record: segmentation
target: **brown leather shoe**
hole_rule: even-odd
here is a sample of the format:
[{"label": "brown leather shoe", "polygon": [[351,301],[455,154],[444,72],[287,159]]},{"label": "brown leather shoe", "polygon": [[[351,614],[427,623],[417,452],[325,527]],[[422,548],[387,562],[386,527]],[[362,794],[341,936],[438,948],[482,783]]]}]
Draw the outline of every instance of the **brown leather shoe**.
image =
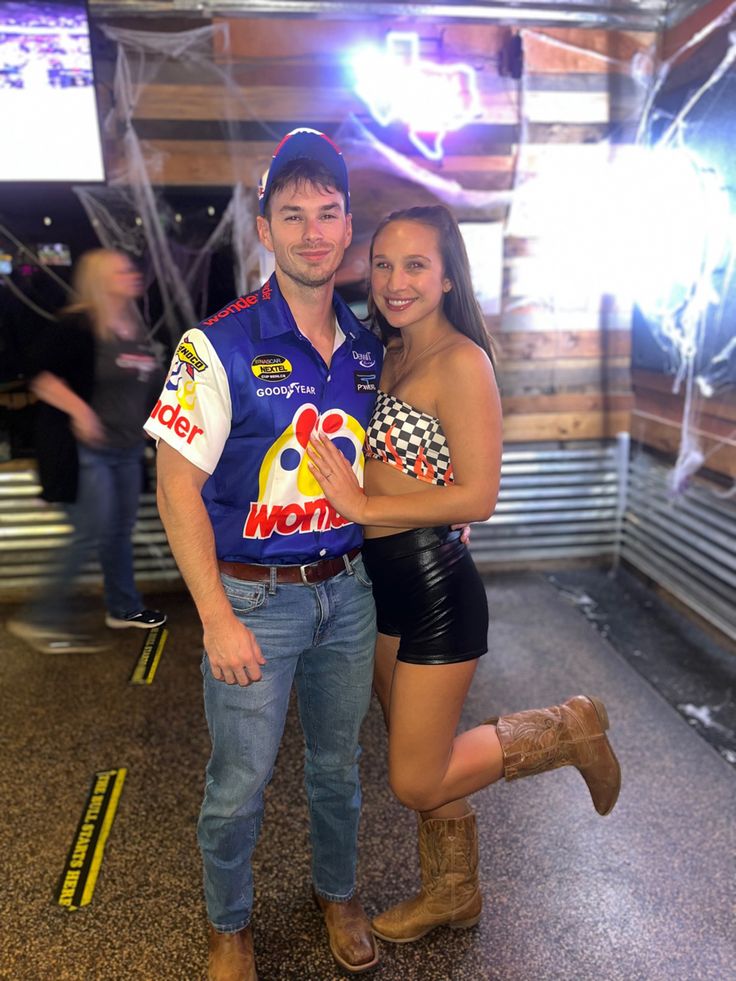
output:
[{"label": "brown leather shoe", "polygon": [[209,933],[208,981],[257,981],[251,926],[248,926],[235,933],[221,933],[215,930],[210,923]]},{"label": "brown leather shoe", "polygon": [[369,921],[357,897],[352,898],[346,902],[331,902],[315,893],[314,897],[318,906],[323,912],[329,937],[330,948],[336,962],[346,971],[352,973],[359,973],[371,970],[378,964],[379,956],[376,944]]}]

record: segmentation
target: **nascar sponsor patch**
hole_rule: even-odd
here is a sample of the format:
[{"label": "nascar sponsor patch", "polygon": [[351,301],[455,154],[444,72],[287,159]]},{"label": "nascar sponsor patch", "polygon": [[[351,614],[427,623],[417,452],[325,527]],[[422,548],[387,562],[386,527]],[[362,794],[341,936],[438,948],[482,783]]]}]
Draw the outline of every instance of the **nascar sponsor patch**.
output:
[{"label": "nascar sponsor patch", "polygon": [[354,376],[355,388],[358,393],[377,393],[377,388],[378,378],[376,372],[371,372],[355,371]]},{"label": "nascar sponsor patch", "polygon": [[179,345],[176,351],[176,356],[182,361],[195,371],[200,372],[204,370],[209,366],[201,359],[196,350],[193,343],[186,337]]},{"label": "nascar sponsor patch", "polygon": [[251,372],[258,378],[264,381],[283,381],[291,375],[293,369],[289,360],[283,356],[277,355],[260,355],[255,357],[251,363]]},{"label": "nascar sponsor patch", "polygon": [[376,363],[375,358],[371,352],[358,352],[353,349],[352,355],[353,359],[359,362],[362,368],[370,368],[375,367]]}]

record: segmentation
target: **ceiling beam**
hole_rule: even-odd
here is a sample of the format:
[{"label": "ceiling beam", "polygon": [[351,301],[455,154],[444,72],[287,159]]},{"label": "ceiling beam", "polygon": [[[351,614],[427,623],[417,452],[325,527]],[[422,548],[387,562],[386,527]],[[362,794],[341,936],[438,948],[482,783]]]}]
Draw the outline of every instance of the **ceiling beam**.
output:
[{"label": "ceiling beam", "polygon": [[[667,15],[672,16],[672,5],[665,0],[609,0],[557,3],[552,0],[529,0],[486,2],[435,2],[403,3],[384,0],[356,3],[345,0],[89,0],[90,9],[98,17],[160,17],[184,15],[209,19],[215,16],[286,16],[343,19],[363,19],[377,17],[426,18],[453,21],[495,23],[510,26],[582,27],[642,31],[656,31],[664,26]],[[690,13],[700,0],[685,0],[685,5]]]}]

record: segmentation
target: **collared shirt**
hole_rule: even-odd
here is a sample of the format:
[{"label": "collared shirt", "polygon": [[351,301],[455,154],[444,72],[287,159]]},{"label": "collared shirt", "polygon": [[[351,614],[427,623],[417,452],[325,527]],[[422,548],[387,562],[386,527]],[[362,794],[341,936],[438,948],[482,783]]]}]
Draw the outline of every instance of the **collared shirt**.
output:
[{"label": "collared shirt", "polygon": [[361,543],[363,530],[342,518],[329,504],[307,466],[306,446],[314,428],[327,434],[348,459],[362,485],[364,436],[375,402],[383,352],[381,341],[364,328],[337,294],[332,298],[338,329],[330,367],[300,331],[273,275],[257,292],[238,299],[184,334],[178,346],[164,388],[144,428],[151,435],[166,442],[210,476],[203,488],[203,497],[215,534],[218,559],[264,564],[302,564],[343,554]]}]

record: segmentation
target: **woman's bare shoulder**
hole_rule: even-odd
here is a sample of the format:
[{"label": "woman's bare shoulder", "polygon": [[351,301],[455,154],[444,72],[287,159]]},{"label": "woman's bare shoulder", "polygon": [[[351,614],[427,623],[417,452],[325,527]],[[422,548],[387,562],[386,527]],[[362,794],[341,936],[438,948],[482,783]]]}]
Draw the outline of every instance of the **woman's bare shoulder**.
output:
[{"label": "woman's bare shoulder", "polygon": [[436,354],[434,367],[439,368],[446,379],[448,375],[462,375],[470,371],[474,377],[478,374],[482,375],[493,370],[490,361],[484,350],[474,341],[463,334],[457,333],[451,342],[445,346]]}]

